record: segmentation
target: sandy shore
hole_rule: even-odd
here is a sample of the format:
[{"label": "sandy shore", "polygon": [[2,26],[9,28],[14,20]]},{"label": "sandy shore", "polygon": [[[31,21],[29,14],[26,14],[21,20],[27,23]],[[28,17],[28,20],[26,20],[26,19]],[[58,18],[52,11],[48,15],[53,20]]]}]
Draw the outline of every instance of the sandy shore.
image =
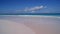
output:
[{"label": "sandy shore", "polygon": [[[19,16],[12,16],[14,17],[10,16],[6,16],[1,18],[0,19],[1,20],[6,20],[14,22],[13,24],[15,24],[15,22],[20,25],[14,25],[15,26],[17,26],[16,29],[20,29],[18,28],[24,27],[20,24],[24,24],[25,28],[29,28],[27,32],[26,30],[27,34],[29,30],[30,32],[31,29],[31,32],[28,33],[31,34],[60,34],[60,18],[47,17],[27,17],[21,16],[23,17]],[[13,27],[10,27],[10,29],[11,28]],[[14,26],[12,25],[10,25],[12,26]],[[20,30],[16,30],[18,31]],[[22,29],[21,31],[23,31]],[[23,34],[25,34],[24,32]],[[1,24],[1,21],[0,22]]]},{"label": "sandy shore", "polygon": [[0,34],[35,34],[35,32],[31,29],[23,24],[20,24],[13,22],[6,20],[0,20]]}]

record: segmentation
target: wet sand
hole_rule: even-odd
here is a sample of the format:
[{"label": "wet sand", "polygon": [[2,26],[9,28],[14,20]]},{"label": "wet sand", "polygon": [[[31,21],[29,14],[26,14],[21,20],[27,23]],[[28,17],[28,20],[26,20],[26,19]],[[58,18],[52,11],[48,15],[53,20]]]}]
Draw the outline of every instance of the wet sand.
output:
[{"label": "wet sand", "polygon": [[6,17],[8,16],[2,18],[0,19],[7,20],[18,23],[19,24],[23,24],[27,27],[29,28],[34,32],[36,33],[34,34],[60,34],[60,18],[50,17],[27,17],[21,16],[23,17],[19,16],[15,16],[11,17],[13,16]]}]

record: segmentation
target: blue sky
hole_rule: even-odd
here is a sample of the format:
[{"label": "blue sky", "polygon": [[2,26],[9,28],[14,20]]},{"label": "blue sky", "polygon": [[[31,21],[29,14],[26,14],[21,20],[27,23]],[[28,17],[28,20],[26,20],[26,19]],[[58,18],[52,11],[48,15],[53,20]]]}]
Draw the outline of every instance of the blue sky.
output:
[{"label": "blue sky", "polygon": [[0,0],[0,13],[60,13],[60,0]]}]

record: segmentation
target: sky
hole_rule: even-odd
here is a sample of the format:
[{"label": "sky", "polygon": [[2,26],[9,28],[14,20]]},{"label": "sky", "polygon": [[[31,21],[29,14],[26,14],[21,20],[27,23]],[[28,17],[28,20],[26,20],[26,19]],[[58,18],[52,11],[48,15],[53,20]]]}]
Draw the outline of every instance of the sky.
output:
[{"label": "sky", "polygon": [[0,0],[0,13],[60,13],[60,0]]}]

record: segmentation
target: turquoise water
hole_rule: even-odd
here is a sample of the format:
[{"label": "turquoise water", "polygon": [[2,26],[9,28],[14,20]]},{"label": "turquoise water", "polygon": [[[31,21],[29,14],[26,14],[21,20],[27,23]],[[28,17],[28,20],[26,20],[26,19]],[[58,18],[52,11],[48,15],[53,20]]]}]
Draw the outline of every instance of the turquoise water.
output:
[{"label": "turquoise water", "polygon": [[51,16],[60,17],[60,15],[0,15],[1,16]]}]

